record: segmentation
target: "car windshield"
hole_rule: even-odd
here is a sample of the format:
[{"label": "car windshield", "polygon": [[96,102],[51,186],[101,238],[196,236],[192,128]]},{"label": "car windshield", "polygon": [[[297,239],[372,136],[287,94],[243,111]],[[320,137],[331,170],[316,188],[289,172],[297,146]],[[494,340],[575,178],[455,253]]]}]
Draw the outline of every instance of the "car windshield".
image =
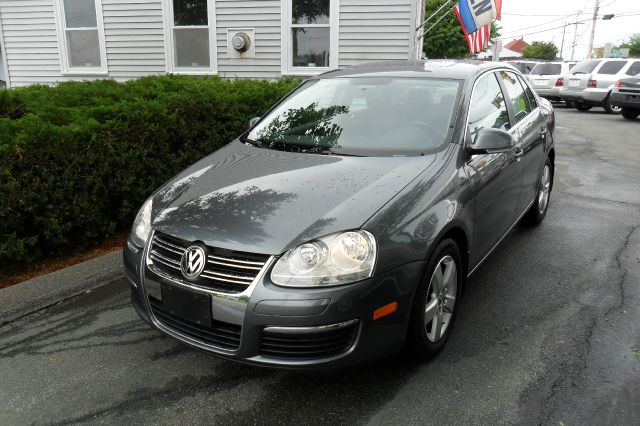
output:
[{"label": "car windshield", "polygon": [[561,64],[553,63],[542,63],[537,65],[532,69],[531,74],[534,75],[557,75],[561,74],[562,66]]},{"label": "car windshield", "polygon": [[349,78],[320,79],[307,81],[280,103],[251,130],[246,137],[249,141],[268,148],[288,151],[371,156],[416,155],[440,148],[447,139],[454,110],[461,85],[459,80],[427,78],[353,77]]},{"label": "car windshield", "polygon": [[573,67],[572,72],[574,74],[584,74],[591,73],[596,67],[600,62],[600,60],[587,60],[579,63]]}]

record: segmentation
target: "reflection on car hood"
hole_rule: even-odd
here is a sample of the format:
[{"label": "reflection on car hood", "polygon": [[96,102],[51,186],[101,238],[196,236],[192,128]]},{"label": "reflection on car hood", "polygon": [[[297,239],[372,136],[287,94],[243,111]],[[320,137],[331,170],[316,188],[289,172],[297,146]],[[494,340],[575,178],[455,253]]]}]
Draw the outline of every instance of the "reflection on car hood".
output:
[{"label": "reflection on car hood", "polygon": [[189,168],[155,194],[154,201],[154,213],[153,226],[161,231],[187,240],[202,241],[207,245],[257,253],[279,254],[298,244],[329,233],[358,228],[370,217],[434,161],[436,155],[415,157],[346,157],[284,152],[248,146],[236,140]]}]

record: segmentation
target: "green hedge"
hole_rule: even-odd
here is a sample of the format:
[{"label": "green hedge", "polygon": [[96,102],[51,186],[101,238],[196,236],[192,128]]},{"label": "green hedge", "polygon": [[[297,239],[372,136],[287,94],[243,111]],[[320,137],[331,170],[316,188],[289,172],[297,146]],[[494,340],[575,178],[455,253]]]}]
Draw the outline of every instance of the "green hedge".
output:
[{"label": "green hedge", "polygon": [[54,87],[36,86],[0,91],[0,276],[15,264],[63,254],[70,249],[83,248],[128,228],[139,206],[152,191],[180,170],[230,141],[243,132],[249,119],[262,113],[272,104],[298,84],[296,80],[284,79],[273,82],[250,80],[227,80],[214,77],[159,76],[143,78],[122,84],[111,81],[61,83]]}]

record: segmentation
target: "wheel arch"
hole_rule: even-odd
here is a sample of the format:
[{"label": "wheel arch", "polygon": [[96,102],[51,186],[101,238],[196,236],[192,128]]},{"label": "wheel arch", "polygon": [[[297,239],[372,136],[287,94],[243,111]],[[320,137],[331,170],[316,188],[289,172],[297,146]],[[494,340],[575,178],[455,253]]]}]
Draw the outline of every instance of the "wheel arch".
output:
[{"label": "wheel arch", "polygon": [[463,291],[464,287],[465,279],[469,271],[470,245],[471,240],[470,235],[465,226],[462,222],[452,221],[447,224],[440,232],[436,238],[434,238],[426,258],[428,260],[432,256],[435,249],[444,239],[450,238],[457,244],[463,263],[462,267],[463,273]]}]

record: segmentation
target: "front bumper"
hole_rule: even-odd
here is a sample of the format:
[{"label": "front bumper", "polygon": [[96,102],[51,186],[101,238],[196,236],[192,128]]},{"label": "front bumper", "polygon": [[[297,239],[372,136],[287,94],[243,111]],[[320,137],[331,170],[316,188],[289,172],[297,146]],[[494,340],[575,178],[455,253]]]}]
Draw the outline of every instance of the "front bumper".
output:
[{"label": "front bumper", "polygon": [[[237,346],[219,345],[206,336],[215,336],[216,330],[196,329],[193,324],[172,321],[162,310],[162,285],[185,287],[177,282],[155,273],[146,263],[144,251],[128,243],[124,250],[125,271],[131,285],[132,303],[139,315],[155,328],[189,345],[220,357],[254,365],[291,369],[329,369],[340,368],[359,363],[397,351],[403,347],[408,326],[415,287],[419,281],[425,262],[413,262],[358,283],[338,287],[311,289],[294,289],[275,286],[269,279],[270,268],[275,260],[271,261],[246,292],[239,295],[210,292],[212,317],[216,325],[224,334],[229,330],[239,334]],[[397,311],[374,321],[373,311],[392,302],[397,302]],[[318,345],[325,348],[343,339],[352,339],[340,351],[317,355]],[[301,345],[313,345],[312,351],[300,350]],[[279,345],[279,351],[273,351],[274,342]],[[285,345],[298,345],[290,348]]]}]

